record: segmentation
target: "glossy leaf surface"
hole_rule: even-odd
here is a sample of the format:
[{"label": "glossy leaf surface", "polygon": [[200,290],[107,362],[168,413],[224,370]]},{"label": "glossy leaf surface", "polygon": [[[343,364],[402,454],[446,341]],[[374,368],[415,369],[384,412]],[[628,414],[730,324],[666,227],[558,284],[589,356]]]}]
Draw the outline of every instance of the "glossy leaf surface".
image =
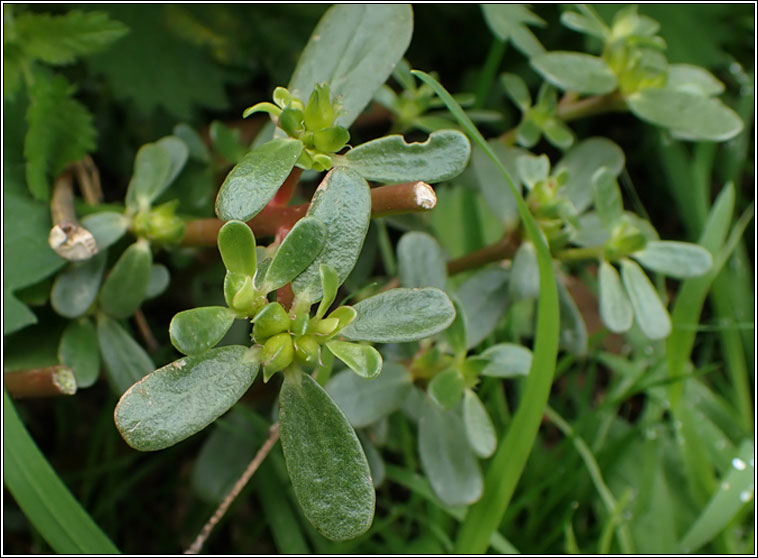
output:
[{"label": "glossy leaf surface", "polygon": [[295,278],[319,255],[325,245],[327,233],[325,225],[318,219],[312,216],[306,216],[298,221],[283,240],[266,271],[263,285],[266,292],[280,288]]},{"label": "glossy leaf surface", "polygon": [[382,358],[378,351],[371,346],[333,340],[326,343],[327,348],[338,358],[357,374],[362,377],[367,379],[371,379],[377,376],[382,370]]},{"label": "glossy leaf surface", "polygon": [[235,318],[235,313],[226,307],[216,306],[196,308],[180,312],[174,316],[169,325],[169,334],[172,345],[180,352],[187,355],[201,353],[215,346],[225,335],[231,326]]},{"label": "glossy leaf surface", "polygon": [[451,409],[455,407],[462,397],[465,387],[464,379],[458,370],[454,368],[448,368],[433,377],[429,383],[427,389],[428,394],[437,404],[446,409]]},{"label": "glossy leaf surface", "polygon": [[229,272],[252,276],[256,274],[257,264],[256,242],[252,230],[242,221],[233,220],[224,224],[218,234],[217,243],[224,265]]}]

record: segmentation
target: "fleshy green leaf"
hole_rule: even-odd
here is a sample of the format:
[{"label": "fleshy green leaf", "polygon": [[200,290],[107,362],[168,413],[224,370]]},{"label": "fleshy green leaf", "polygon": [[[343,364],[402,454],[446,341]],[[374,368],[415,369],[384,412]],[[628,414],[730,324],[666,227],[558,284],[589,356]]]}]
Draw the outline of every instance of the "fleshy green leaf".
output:
[{"label": "fleshy green leaf", "polygon": [[390,342],[403,342],[419,340],[444,330],[451,324],[455,316],[455,310],[450,300],[444,292],[435,288],[413,289],[397,288],[378,294],[353,305],[359,316],[341,332],[346,338],[359,341]]},{"label": "fleshy green leaf", "polygon": [[189,155],[189,151],[185,143],[176,136],[167,136],[155,142],[144,145],[139,149],[135,158],[133,175],[128,187],[125,202],[128,207],[139,209],[147,209],[174,180],[185,164]]},{"label": "fleshy green leaf", "polygon": [[501,81],[506,92],[511,99],[519,108],[523,113],[530,108],[532,103],[531,96],[527,86],[523,79],[520,75],[509,73],[505,73],[501,75]]},{"label": "fleshy green leaf", "polygon": [[516,158],[516,167],[518,171],[518,175],[523,183],[527,186],[528,189],[532,189],[536,183],[547,179],[550,168],[550,159],[545,155],[535,156],[528,154]]},{"label": "fleshy green leaf", "polygon": [[81,219],[81,225],[91,233],[95,239],[96,245],[98,251],[103,251],[121,238],[126,231],[129,223],[128,218],[121,213],[110,211],[106,211],[88,215]]},{"label": "fleshy green leaf", "polygon": [[518,248],[513,258],[512,262],[509,285],[509,293],[515,300],[537,298],[539,294],[539,273],[534,245],[531,242],[525,241]]},{"label": "fleshy green leaf", "polygon": [[216,200],[216,214],[223,220],[237,219],[241,221],[248,221],[265,207],[284,182],[293,168],[303,148],[303,144],[299,140],[279,138],[274,139],[247,153],[240,162],[229,173],[221,187]]},{"label": "fleshy green leaf", "polygon": [[525,55],[531,57],[544,52],[544,48],[539,41],[528,28],[527,25],[537,25],[542,26],[546,23],[538,16],[530,11],[527,7],[521,4],[483,4],[481,7],[487,24],[492,32],[503,41],[511,41],[515,47]]},{"label": "fleshy green leaf", "polygon": [[334,301],[336,297],[339,285],[339,279],[336,272],[333,267],[325,264],[320,264],[319,269],[323,297],[317,309],[316,317],[320,319],[324,316]]},{"label": "fleshy green leaf", "polygon": [[595,211],[606,226],[610,229],[620,220],[623,214],[623,204],[620,190],[614,175],[606,167],[602,167],[592,176],[592,186]]},{"label": "fleshy green leaf", "polygon": [[296,97],[305,100],[309,98],[315,84],[328,81],[332,97],[343,97],[343,112],[336,118],[336,124],[348,128],[372,98],[375,92],[389,77],[410,43],[413,26],[413,17],[410,5],[396,4],[344,4],[331,7],[320,20],[301,55],[288,87],[289,91]]},{"label": "fleshy green leaf", "polygon": [[637,264],[630,260],[624,258],[621,262],[623,284],[629,296],[636,320],[645,335],[651,339],[659,339],[667,337],[671,330],[671,324],[668,312],[663,305],[658,294],[647,276]]},{"label": "fleshy green leaf", "polygon": [[566,11],[561,14],[560,20],[563,25],[573,30],[605,40],[610,33],[610,29],[599,20],[586,15],[571,11]]},{"label": "fleshy green leaf", "polygon": [[600,95],[608,93],[617,88],[617,80],[612,70],[602,58],[578,52],[551,51],[530,58],[530,63],[535,70],[551,83],[564,90],[593,95]]},{"label": "fleshy green leaf", "polygon": [[226,307],[214,306],[196,308],[180,312],[174,316],[170,323],[169,329],[170,339],[175,348],[183,354],[190,355],[203,352],[215,346],[224,336],[231,326],[235,318],[235,313]]},{"label": "fleshy green leaf", "polygon": [[[472,157],[472,168],[477,179],[479,189],[495,215],[501,219],[508,227],[514,226],[519,220],[516,202],[512,192],[502,182],[502,176],[497,166],[491,161],[486,153],[479,147],[475,145]],[[488,144],[498,159],[509,171],[512,177],[518,177],[516,161],[521,156],[529,153],[521,148],[507,146],[496,140],[491,140]],[[521,187],[520,180],[515,185],[520,193]]]},{"label": "fleshy green leaf", "polygon": [[432,399],[443,408],[448,409],[454,408],[458,403],[463,395],[465,385],[463,377],[457,369],[453,368],[448,368],[433,377],[427,387],[427,392]]},{"label": "fleshy green leaf", "polygon": [[240,162],[244,156],[247,150],[242,144],[240,138],[241,133],[239,129],[231,129],[218,120],[213,120],[209,128],[209,134],[214,150],[232,164],[236,164]]},{"label": "fleshy green leaf", "polygon": [[337,159],[336,165],[343,164],[367,179],[384,183],[421,181],[433,183],[451,179],[460,174],[467,164],[471,149],[468,137],[456,130],[441,130],[430,134],[427,140],[423,142],[406,143],[402,135],[386,136],[363,144],[352,149],[345,154],[343,159]]},{"label": "fleshy green leaf", "polygon": [[167,267],[161,264],[152,264],[151,271],[145,295],[146,299],[154,298],[160,295],[168,288],[170,281],[170,273]]},{"label": "fleshy green leaf", "polygon": [[632,325],[634,316],[632,307],[626,292],[622,286],[619,276],[615,268],[604,260],[600,267],[598,280],[599,284],[599,304],[600,314],[604,324],[613,332],[620,333],[628,330]]},{"label": "fleshy green leaf", "polygon": [[53,308],[60,315],[69,318],[75,318],[84,314],[93,304],[98,294],[108,254],[101,252],[86,261],[71,263],[68,268],[57,276],[53,285],[50,295],[50,301]]},{"label": "fleshy green leaf", "polygon": [[115,423],[124,440],[132,447],[141,451],[154,451],[169,447],[200,431],[228,410],[246,392],[258,373],[259,365],[257,353],[243,346],[224,346],[201,354],[183,357],[151,373],[127,390],[121,397],[114,412]]},{"label": "fleshy green leaf", "polygon": [[381,373],[375,378],[370,380],[362,378],[351,372],[346,370],[333,376],[326,386],[326,390],[345,414],[353,426],[357,428],[365,427],[381,419],[401,407],[412,386],[412,382],[410,374],[406,368],[398,364],[384,361]]},{"label": "fleshy green leaf", "polygon": [[251,276],[255,275],[257,268],[257,261],[256,242],[252,230],[244,222],[233,220],[224,224],[218,234],[217,241],[219,250],[226,269],[230,272]]},{"label": "fleshy green leaf", "polygon": [[467,348],[471,348],[477,345],[488,336],[497,325],[505,313],[509,303],[508,296],[508,284],[510,273],[502,268],[491,268],[478,271],[466,280],[458,290],[458,296],[464,309],[464,313],[466,318]]},{"label": "fleshy green leaf", "polygon": [[103,283],[99,298],[100,306],[103,311],[116,318],[125,318],[131,315],[140,305],[145,298],[152,268],[152,255],[149,243],[141,239],[127,248],[116,263]]},{"label": "fleshy green leaf", "polygon": [[120,395],[134,383],[156,368],[150,357],[145,351],[119,323],[103,314],[98,314],[97,329],[98,340],[102,357],[109,380],[115,392]]},{"label": "fleshy green leaf", "polygon": [[320,270],[320,265],[325,264],[334,268],[339,279],[338,284],[342,284],[355,266],[368,230],[371,211],[371,198],[368,184],[362,177],[347,169],[335,168],[326,175],[316,191],[307,214],[317,218],[326,225],[327,234],[325,246],[319,255],[293,282],[293,289],[296,295],[307,299],[312,303],[318,302],[322,296]]},{"label": "fleshy green leaf", "polygon": [[442,409],[428,398],[424,397],[422,405],[419,426],[418,442],[421,461],[424,470],[436,495],[448,506],[468,505],[480,498],[483,488],[482,476],[477,462],[468,443],[464,426],[460,417],[456,412]]},{"label": "fleshy green leaf", "polygon": [[559,346],[565,350],[577,355],[586,355],[588,346],[588,337],[587,328],[581,313],[573,297],[561,279],[556,280],[559,297],[560,329]]},{"label": "fleshy green leaf", "polygon": [[687,93],[697,94],[707,96],[714,96],[723,93],[725,88],[723,83],[716,78],[704,68],[688,64],[669,64],[667,70],[667,79],[665,87],[671,89]]},{"label": "fleshy green leaf", "polygon": [[467,351],[467,343],[466,320],[465,313],[461,304],[456,295],[452,294],[450,298],[453,303],[456,314],[455,319],[445,331],[445,337],[450,348],[457,357],[464,357]]},{"label": "fleshy green leaf", "polygon": [[298,276],[323,250],[326,240],[327,233],[325,225],[318,219],[312,216],[306,216],[298,221],[283,240],[266,271],[262,289],[266,292],[280,288]]},{"label": "fleshy green leaf", "polygon": [[497,440],[495,430],[491,420],[484,406],[478,396],[470,389],[465,390],[463,402],[463,421],[469,443],[474,452],[481,458],[485,458],[490,457],[496,448]]},{"label": "fleshy green leaf", "polygon": [[100,357],[97,334],[95,327],[90,320],[71,321],[64,331],[59,344],[58,354],[60,362],[71,368],[76,379],[77,388],[84,388],[89,387],[95,383],[99,375],[100,369]]},{"label": "fleshy green leaf", "polygon": [[532,352],[527,348],[518,344],[508,343],[499,343],[488,348],[480,354],[480,358],[490,361],[485,368],[480,372],[480,375],[504,378],[519,376],[526,376],[529,372],[532,362]]},{"label": "fleshy green leaf", "polygon": [[412,231],[403,235],[397,245],[397,251],[398,269],[401,285],[408,288],[435,287],[444,290],[447,278],[447,271],[445,257],[441,247],[435,238],[424,232]]},{"label": "fleshy green leaf", "polygon": [[367,461],[356,434],[345,416],[321,386],[311,377],[297,370],[285,374],[279,401],[279,418],[282,447],[295,494],[307,518],[321,534],[332,540],[347,540],[357,537],[368,529],[374,517],[375,494]]},{"label": "fleshy green leaf", "polygon": [[378,351],[371,346],[334,340],[326,343],[327,348],[338,358],[346,364],[353,371],[360,376],[367,379],[371,379],[377,376],[382,370],[382,358]]},{"label": "fleshy green leaf", "polygon": [[701,246],[691,243],[672,241],[649,241],[643,250],[631,254],[633,258],[648,269],[673,277],[680,278],[698,277],[704,274],[711,268],[712,260],[710,252]]},{"label": "fleshy green leaf", "polygon": [[744,128],[743,122],[735,112],[717,99],[699,94],[663,88],[665,89],[647,89],[629,96],[627,102],[631,111],[640,118],[653,124],[669,128],[678,137],[688,140],[725,141],[734,137]]}]

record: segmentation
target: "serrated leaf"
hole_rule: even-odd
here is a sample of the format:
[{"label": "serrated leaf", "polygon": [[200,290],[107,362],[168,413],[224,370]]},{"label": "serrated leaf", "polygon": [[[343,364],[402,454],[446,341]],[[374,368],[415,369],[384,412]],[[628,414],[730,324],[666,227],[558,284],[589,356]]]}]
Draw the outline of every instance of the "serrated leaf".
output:
[{"label": "serrated leaf", "polygon": [[330,265],[337,273],[339,284],[343,283],[354,267],[360,254],[369,226],[371,210],[371,198],[368,184],[362,177],[347,169],[335,168],[326,175],[314,194],[307,215],[315,217],[325,224],[327,232],[326,244],[320,254],[293,282],[293,290],[297,296],[301,296],[315,303],[322,298],[320,272],[320,264]]},{"label": "serrated leaf", "polygon": [[326,342],[327,349],[338,358],[357,374],[363,378],[371,379],[377,376],[382,370],[382,357],[376,349],[369,345],[364,345],[334,340]]},{"label": "serrated leaf", "polygon": [[222,226],[218,234],[217,243],[224,265],[229,272],[250,276],[255,276],[257,269],[257,261],[256,242],[253,232],[244,222],[232,220]]},{"label": "serrated leaf", "polygon": [[647,89],[629,96],[627,102],[631,111],[641,119],[656,125],[669,128],[678,137],[689,140],[725,141],[732,138],[742,131],[744,124],[738,115],[718,99],[704,96],[700,94],[668,89]]},{"label": "serrated leaf", "polygon": [[224,413],[242,397],[256,377],[259,367],[256,353],[245,347],[232,345],[213,349],[201,354],[184,357],[154,371],[126,391],[121,397],[114,412],[115,423],[124,440],[132,447],[140,451],[154,451],[169,447],[202,430]]},{"label": "serrated leaf", "polygon": [[135,158],[133,175],[128,187],[125,202],[127,206],[140,209],[146,209],[168,188],[184,166],[189,155],[189,149],[182,140],[174,136],[166,136],[155,142],[144,145],[139,149]]},{"label": "serrated leaf", "polygon": [[106,211],[88,215],[81,219],[81,225],[91,233],[95,239],[96,245],[98,251],[103,251],[121,238],[128,228],[129,221],[127,217],[121,213],[110,211]]},{"label": "serrated leaf", "polygon": [[106,278],[100,291],[99,300],[100,308],[109,315],[116,318],[126,318],[135,312],[145,298],[152,268],[152,253],[148,242],[140,240],[128,247],[120,257]]},{"label": "serrated leaf", "polygon": [[167,267],[161,264],[153,264],[151,270],[148,283],[145,294],[146,299],[154,298],[160,295],[168,288],[170,281],[170,273]]},{"label": "serrated leaf", "polygon": [[408,288],[435,287],[441,289],[445,288],[447,277],[446,259],[441,247],[435,238],[424,232],[412,231],[403,235],[397,245],[397,261],[400,280],[401,285]]},{"label": "serrated leaf", "polygon": [[667,68],[667,78],[665,88],[683,92],[708,96],[714,96],[723,93],[725,88],[723,83],[716,78],[704,68],[698,66],[687,64],[669,64]]},{"label": "serrated leaf", "polygon": [[357,341],[370,341],[386,343],[419,340],[444,330],[452,323],[455,317],[455,310],[450,300],[444,292],[435,288],[412,289],[398,288],[378,294],[353,305],[358,314],[356,319],[340,332],[346,338]]},{"label": "serrated leaf", "polygon": [[345,414],[352,425],[357,428],[365,427],[390,414],[401,407],[412,386],[411,376],[406,368],[396,363],[384,361],[381,372],[375,379],[367,380],[347,370],[334,375],[326,385],[326,390]]},{"label": "serrated leaf", "polygon": [[662,303],[658,294],[647,276],[637,264],[630,260],[624,258],[621,262],[623,284],[629,297],[637,323],[648,338],[653,339],[661,339],[667,337],[672,329],[669,315]]},{"label": "serrated leaf", "polygon": [[461,399],[466,386],[462,375],[456,368],[449,368],[434,376],[429,383],[427,387],[427,393],[437,404],[446,409],[451,409],[455,407]]},{"label": "serrated leaf", "polygon": [[213,347],[224,337],[234,321],[235,313],[226,307],[214,306],[196,308],[177,313],[170,322],[169,333],[172,345],[180,352],[187,355],[191,355],[204,352]]},{"label": "serrated leaf", "polygon": [[474,452],[481,458],[485,458],[490,457],[496,448],[497,440],[495,430],[491,420],[483,404],[477,395],[471,389],[466,389],[464,394],[463,405],[463,421],[469,443]]},{"label": "serrated leaf", "polygon": [[697,277],[706,273],[711,267],[713,262],[710,252],[697,244],[673,241],[649,241],[643,249],[630,255],[646,268],[672,277],[681,278]]},{"label": "serrated leaf", "polygon": [[73,321],[65,328],[59,344],[58,354],[60,362],[71,368],[75,377],[77,388],[87,388],[94,384],[99,377],[100,367],[100,356],[96,328],[90,320]]},{"label": "serrated leaf", "polygon": [[600,267],[598,279],[599,291],[599,306],[600,314],[604,324],[612,331],[618,333],[626,331],[632,326],[634,314],[631,304],[625,290],[622,286],[620,278],[615,268],[604,260]]},{"label": "serrated leaf", "polygon": [[336,118],[336,124],[348,128],[372,98],[377,89],[386,81],[409,45],[413,27],[413,14],[409,5],[395,4],[390,5],[376,4],[345,4],[331,7],[324,15],[315,29],[302,53],[288,86],[289,91],[296,97],[306,101],[317,83],[328,82],[333,97],[343,97],[343,112]]},{"label": "serrated leaf", "polygon": [[615,178],[614,174],[605,167],[601,167],[592,175],[592,186],[595,211],[607,228],[611,229],[620,220],[623,214],[623,203],[620,190]]},{"label": "serrated leaf", "polygon": [[345,416],[321,386],[311,377],[298,370],[285,374],[279,398],[279,418],[282,447],[295,494],[307,518],[321,534],[332,540],[347,540],[357,537],[368,529],[374,517],[375,494],[367,461],[355,432]]},{"label": "serrated leaf", "polygon": [[116,321],[103,314],[99,314],[97,322],[97,333],[100,350],[109,381],[115,392],[120,395],[134,383],[156,368],[150,357],[145,351],[121,325]]},{"label": "serrated leaf", "polygon": [[509,304],[508,295],[508,285],[510,273],[502,268],[491,268],[478,271],[466,280],[459,289],[457,293],[463,307],[466,319],[467,348],[472,348],[477,345],[488,336],[497,325],[505,313]]},{"label": "serrated leaf", "polygon": [[508,291],[511,297],[516,300],[537,298],[539,294],[539,273],[534,245],[531,242],[525,241],[520,245],[515,254],[512,261]]},{"label": "serrated leaf", "polygon": [[499,343],[488,348],[480,354],[480,358],[490,361],[480,373],[480,375],[504,378],[519,376],[526,376],[529,372],[533,358],[532,353],[528,348],[517,344],[509,343]]},{"label": "serrated leaf", "polygon": [[80,56],[101,51],[128,32],[128,28],[121,23],[110,18],[104,12],[83,12],[76,9],[61,15],[41,14],[28,12],[19,14],[15,21],[15,25],[19,43],[28,55],[49,64],[69,64]]},{"label": "serrated leaf", "polygon": [[481,473],[477,462],[467,441],[466,433],[460,416],[454,411],[445,410],[424,396],[419,421],[418,445],[422,466],[436,495],[446,504],[450,506],[468,505],[478,500],[482,493],[483,485]]},{"label": "serrated leaf", "polygon": [[327,231],[325,226],[318,218],[311,216],[306,216],[298,221],[283,240],[266,271],[263,285],[266,292],[280,288],[291,281],[310,265],[313,260],[321,253],[326,242]]},{"label": "serrated leaf", "polygon": [[409,143],[400,135],[391,135],[367,142],[348,151],[343,158],[335,160],[337,165],[342,164],[369,180],[387,183],[419,181],[434,183],[452,179],[463,171],[469,159],[471,149],[468,137],[456,130],[440,130],[430,134],[426,141]]},{"label": "serrated leaf", "polygon": [[60,315],[69,318],[75,318],[84,314],[93,304],[98,294],[107,258],[106,252],[100,252],[88,260],[81,262],[71,263],[68,268],[57,276],[51,290],[50,301],[53,308]]},{"label": "serrated leaf", "polygon": [[223,220],[237,219],[241,221],[248,221],[265,207],[287,178],[303,148],[303,144],[299,140],[279,138],[274,139],[247,153],[227,176],[219,191],[216,201],[216,214]]},{"label": "serrated leaf", "polygon": [[550,51],[530,58],[530,65],[547,80],[561,89],[592,95],[600,95],[608,93],[617,88],[617,80],[612,70],[602,58],[578,52],[558,51]]}]

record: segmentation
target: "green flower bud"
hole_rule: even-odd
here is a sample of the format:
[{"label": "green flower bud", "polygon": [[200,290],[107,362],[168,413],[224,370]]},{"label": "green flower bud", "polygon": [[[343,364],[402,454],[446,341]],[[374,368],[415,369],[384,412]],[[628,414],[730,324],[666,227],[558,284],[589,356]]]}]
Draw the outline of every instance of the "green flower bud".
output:
[{"label": "green flower bud", "polygon": [[[255,315],[261,307],[265,304],[266,300],[253,286],[252,277],[246,276],[240,281],[239,274],[227,273],[227,278],[224,285],[225,297],[230,308],[241,315],[248,316]],[[230,297],[231,299],[231,304],[228,303]]]},{"label": "green flower bud", "polygon": [[183,238],[185,226],[183,220],[175,215],[175,210],[180,200],[173,200],[157,207],[151,210],[141,211],[134,217],[133,224],[133,230],[136,236],[145,238],[153,242],[161,244],[177,244]]},{"label": "green flower bud", "polygon": [[336,116],[334,109],[331,102],[329,87],[328,83],[324,83],[316,85],[305,108],[305,124],[308,129],[315,131],[331,126]]},{"label": "green flower bud", "polygon": [[318,153],[312,156],[313,159],[312,168],[317,171],[325,171],[331,169],[332,165],[331,157],[322,153]]},{"label": "green flower bud", "polygon": [[303,112],[297,109],[291,108],[286,108],[280,113],[278,120],[278,126],[283,130],[291,137],[299,137],[305,130],[303,122]]},{"label": "green flower bud", "polygon": [[253,329],[253,335],[257,342],[261,342],[266,339],[276,334],[283,332],[288,331],[290,324],[290,318],[280,303],[276,302],[271,302],[256,314],[253,319],[254,324]]},{"label": "green flower bud", "polygon": [[310,335],[304,335],[304,336],[296,338],[294,342],[296,360],[300,363],[310,365],[318,365],[320,361],[320,345],[314,337]]},{"label": "green flower bud", "polygon": [[308,331],[317,335],[325,336],[329,335],[335,331],[339,325],[339,319],[331,317],[319,320],[316,318],[312,319]]},{"label": "green flower bud", "polygon": [[302,313],[293,320],[291,328],[292,333],[298,336],[304,335],[306,333],[310,319],[310,316],[306,313]]},{"label": "green flower bud", "polygon": [[614,229],[612,236],[606,245],[605,250],[605,257],[610,261],[615,261],[630,254],[643,249],[648,241],[639,229],[630,223],[623,222]]},{"label": "green flower bud", "polygon": [[267,382],[273,374],[284,369],[292,363],[294,356],[294,348],[292,338],[289,333],[285,332],[270,337],[264,344],[261,354],[263,365],[264,382]]},{"label": "green flower bud", "polygon": [[345,146],[350,138],[349,132],[344,128],[340,126],[333,126],[331,127],[322,129],[314,132],[313,139],[315,147],[320,151],[328,153],[337,152]]}]

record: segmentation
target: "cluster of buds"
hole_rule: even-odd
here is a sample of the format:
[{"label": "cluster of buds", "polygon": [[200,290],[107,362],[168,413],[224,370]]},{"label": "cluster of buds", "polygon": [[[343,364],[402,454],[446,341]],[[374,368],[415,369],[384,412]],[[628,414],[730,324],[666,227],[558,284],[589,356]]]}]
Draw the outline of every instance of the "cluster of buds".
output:
[{"label": "cluster of buds", "polygon": [[173,200],[157,207],[144,209],[138,212],[133,218],[131,227],[134,234],[138,237],[147,239],[154,243],[162,245],[174,245],[179,243],[184,236],[185,226],[184,221],[175,214],[179,200]]}]

